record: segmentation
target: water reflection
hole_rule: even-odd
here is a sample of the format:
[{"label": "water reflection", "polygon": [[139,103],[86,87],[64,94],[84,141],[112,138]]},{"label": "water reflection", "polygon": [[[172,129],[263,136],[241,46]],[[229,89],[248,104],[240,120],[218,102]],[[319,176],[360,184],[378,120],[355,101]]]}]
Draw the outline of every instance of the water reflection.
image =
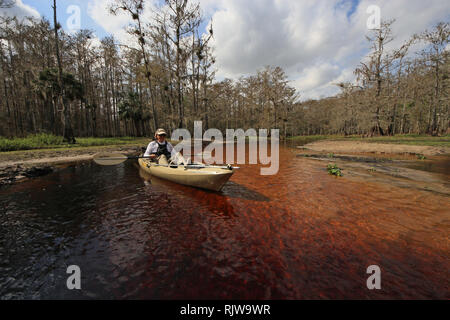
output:
[{"label": "water reflection", "polygon": [[425,171],[435,173],[437,173],[447,178],[448,179],[450,179],[450,159],[447,157],[443,158],[441,158],[437,160],[432,161],[428,160],[422,161],[416,161],[408,165],[408,168]]},{"label": "water reflection", "polygon": [[[92,164],[74,166],[47,176],[4,188],[0,196],[0,294],[1,299],[22,298],[61,298],[230,299],[372,298],[448,298],[448,268],[450,203],[448,197],[397,188],[393,186],[329,177],[322,163],[295,157],[295,150],[281,148],[281,164],[279,174],[272,176],[260,176],[258,165],[242,165],[219,194],[176,184],[149,176],[132,162],[113,167],[103,167]],[[365,286],[367,265],[378,264],[383,269],[383,291],[369,291]],[[66,267],[71,264],[79,265],[83,274],[82,291],[69,291],[66,287]]]},{"label": "water reflection", "polygon": [[222,202],[226,201],[227,203],[232,202],[227,200],[240,198],[240,199],[256,201],[270,201],[270,199],[262,194],[243,185],[232,181],[227,182],[221,191],[219,192],[198,189],[182,185],[152,176],[140,168],[137,164],[136,166],[139,170],[139,175],[146,181],[164,190],[172,195],[179,196],[180,193],[194,200],[211,199],[210,204],[215,207]]},{"label": "water reflection", "polygon": [[176,198],[188,203],[192,203],[198,207],[203,207],[212,212],[226,216],[231,217],[235,216],[234,209],[229,198],[221,192],[216,192],[189,187],[165,180],[152,176],[140,168],[138,168],[140,177],[146,181],[147,191],[150,194],[156,190],[166,193],[168,198]]}]

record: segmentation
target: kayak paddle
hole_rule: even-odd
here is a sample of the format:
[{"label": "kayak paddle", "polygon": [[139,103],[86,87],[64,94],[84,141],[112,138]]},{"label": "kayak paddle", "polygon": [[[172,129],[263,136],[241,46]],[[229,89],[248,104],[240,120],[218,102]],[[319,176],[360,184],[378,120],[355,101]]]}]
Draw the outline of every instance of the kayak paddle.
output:
[{"label": "kayak paddle", "polygon": [[[100,165],[108,166],[111,165],[117,165],[122,163],[130,159],[151,158],[148,156],[128,156],[118,153],[107,154],[105,153],[97,153],[93,158],[94,162]],[[235,169],[239,169],[239,167],[233,167],[229,165],[207,165],[200,163],[196,164],[180,164],[180,166],[185,166],[183,167],[192,169],[199,168],[210,168],[231,169],[229,168]],[[154,166],[162,166],[167,167],[171,166],[178,167],[176,164],[172,165],[164,165],[155,163]]]},{"label": "kayak paddle", "polygon": [[122,163],[130,159],[149,158],[151,157],[137,156],[128,156],[118,153],[107,154],[105,153],[97,153],[93,158],[94,162],[95,162],[100,165],[107,165],[105,166],[112,165],[117,165]]}]

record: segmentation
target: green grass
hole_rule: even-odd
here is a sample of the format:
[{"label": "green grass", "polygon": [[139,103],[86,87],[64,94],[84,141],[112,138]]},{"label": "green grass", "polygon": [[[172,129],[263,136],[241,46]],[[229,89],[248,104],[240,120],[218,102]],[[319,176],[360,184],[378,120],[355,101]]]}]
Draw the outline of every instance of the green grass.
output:
[{"label": "green grass", "polygon": [[152,139],[148,138],[122,137],[104,138],[95,138],[91,137],[83,138],[77,138],[77,144],[68,144],[63,142],[63,137],[49,134],[38,134],[36,135],[30,135],[24,138],[15,138],[11,139],[0,137],[0,151],[2,152],[23,150],[65,148],[87,147],[94,146],[122,145],[131,144],[146,144]]},{"label": "green grass", "polygon": [[[24,138],[15,138],[11,139],[0,137],[0,152],[11,151],[40,149],[57,148],[67,148],[97,146],[120,145],[133,144],[146,144],[152,139],[148,138],[124,137],[102,138],[86,137],[88,138],[77,138],[77,143],[72,145],[63,142],[63,137],[49,134],[38,134],[36,135],[30,135]],[[300,136],[290,137],[286,139],[296,145],[304,145],[312,142],[321,140],[356,141],[361,141],[377,143],[387,143],[430,146],[441,147],[450,147],[450,135],[439,137],[435,137],[424,135],[403,135],[367,138],[361,138],[361,136],[316,135],[310,136]]]},{"label": "green grass", "polygon": [[107,138],[100,138],[89,137],[85,138],[77,138],[77,145],[80,146],[97,146],[112,145],[127,144],[138,143],[144,140],[145,141],[150,142],[151,138],[143,138],[129,137]]},{"label": "green grass", "polygon": [[339,136],[321,135],[312,135],[310,136],[298,136],[288,137],[287,140],[288,141],[295,143],[297,145],[305,145],[309,143],[321,140],[330,140]]}]

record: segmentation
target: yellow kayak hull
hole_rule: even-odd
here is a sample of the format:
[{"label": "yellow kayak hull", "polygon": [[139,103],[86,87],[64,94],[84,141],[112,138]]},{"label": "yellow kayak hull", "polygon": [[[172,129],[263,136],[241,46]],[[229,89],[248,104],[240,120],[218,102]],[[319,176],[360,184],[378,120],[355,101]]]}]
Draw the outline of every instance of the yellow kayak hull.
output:
[{"label": "yellow kayak hull", "polygon": [[214,191],[220,191],[225,183],[230,179],[234,172],[234,169],[227,169],[207,167],[203,168],[186,168],[181,165],[175,168],[155,165],[155,163],[151,162],[147,159],[141,159],[138,159],[140,167],[146,172],[159,178],[181,184]]}]

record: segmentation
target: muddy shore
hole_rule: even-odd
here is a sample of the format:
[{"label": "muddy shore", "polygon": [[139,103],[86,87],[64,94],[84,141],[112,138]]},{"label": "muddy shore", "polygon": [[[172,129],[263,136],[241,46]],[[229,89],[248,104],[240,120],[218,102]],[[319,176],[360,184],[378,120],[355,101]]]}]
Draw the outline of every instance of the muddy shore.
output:
[{"label": "muddy shore", "polygon": [[423,146],[419,145],[396,144],[380,143],[374,143],[358,141],[318,141],[310,143],[304,146],[304,148],[314,151],[347,153],[375,153],[380,154],[384,153],[391,154],[421,154],[427,156],[441,155],[450,154],[450,148],[446,147]]},{"label": "muddy shore", "polygon": [[32,150],[9,152],[0,153],[0,186],[22,181],[30,178],[39,177],[74,164],[86,161],[90,161],[96,153],[103,152],[117,152],[129,155],[134,155],[140,153],[142,145],[118,145],[114,146],[83,147],[70,149],[52,149]]},{"label": "muddy shore", "polygon": [[319,141],[298,147],[297,157],[325,163],[334,163],[341,169],[346,179],[357,180],[363,182],[375,182],[387,184],[393,186],[431,192],[450,196],[450,174],[449,170],[450,158],[450,148],[440,147],[370,143],[346,141]]}]

